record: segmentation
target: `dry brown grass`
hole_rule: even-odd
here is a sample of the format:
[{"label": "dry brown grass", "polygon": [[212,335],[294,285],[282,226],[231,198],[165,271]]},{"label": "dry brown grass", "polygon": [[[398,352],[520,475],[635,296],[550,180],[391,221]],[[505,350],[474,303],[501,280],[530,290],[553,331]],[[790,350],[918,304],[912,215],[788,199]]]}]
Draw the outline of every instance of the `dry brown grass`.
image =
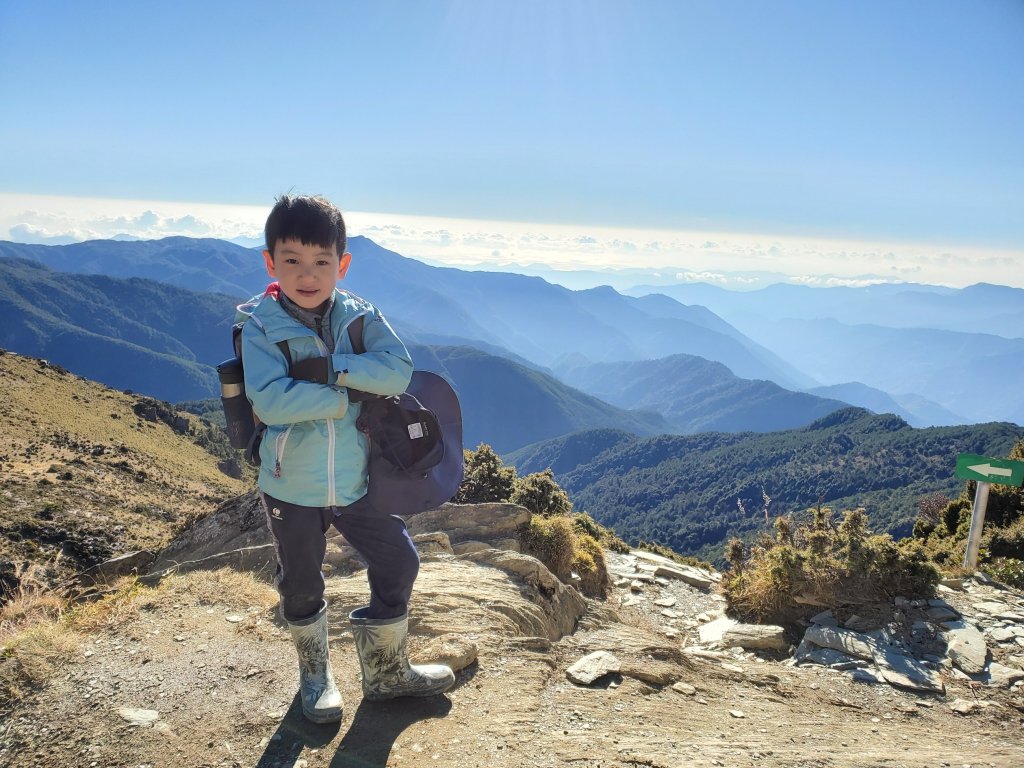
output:
[{"label": "dry brown grass", "polygon": [[29,563],[18,570],[19,587],[6,603],[0,606],[0,647],[4,647],[13,638],[36,625],[53,623],[59,620],[65,608],[65,601],[60,595],[45,587],[44,566],[34,563]]},{"label": "dry brown grass", "polygon": [[185,574],[168,576],[162,583],[160,600],[172,599],[177,601],[190,598],[200,605],[226,605],[242,609],[253,607],[266,610],[274,606],[278,601],[278,594],[271,585],[249,573],[226,568],[209,571],[193,571]]}]

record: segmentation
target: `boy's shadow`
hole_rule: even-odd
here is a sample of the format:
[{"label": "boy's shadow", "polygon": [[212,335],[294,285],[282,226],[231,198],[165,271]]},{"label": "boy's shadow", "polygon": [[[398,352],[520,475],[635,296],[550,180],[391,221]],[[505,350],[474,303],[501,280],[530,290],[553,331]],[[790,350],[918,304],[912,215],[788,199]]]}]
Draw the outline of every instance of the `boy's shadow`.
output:
[{"label": "boy's shadow", "polygon": [[399,735],[413,724],[423,720],[445,717],[453,706],[447,696],[440,695],[423,698],[408,697],[382,702],[362,701],[354,714],[351,725],[342,740],[330,764],[330,768],[367,767],[383,768],[387,763],[390,752]]},{"label": "boy's shadow", "polygon": [[[418,721],[446,716],[451,708],[451,701],[444,695],[423,698],[407,697],[381,702],[361,701],[331,763],[329,768],[384,768],[394,743],[402,732]],[[297,692],[292,703],[254,768],[273,768],[281,764],[290,764],[299,758],[304,748],[322,749],[332,742],[340,730],[341,723],[315,724],[307,720],[303,715],[299,696]]]}]

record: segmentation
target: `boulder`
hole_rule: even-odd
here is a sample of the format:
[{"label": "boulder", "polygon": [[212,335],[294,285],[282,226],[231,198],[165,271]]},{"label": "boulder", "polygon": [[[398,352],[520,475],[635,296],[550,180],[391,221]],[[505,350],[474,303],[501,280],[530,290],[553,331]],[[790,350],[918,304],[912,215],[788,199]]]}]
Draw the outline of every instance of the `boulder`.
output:
[{"label": "boulder", "polygon": [[166,547],[159,554],[156,560],[150,567],[150,571],[162,571],[179,562],[198,561],[220,553],[272,544],[272,538],[266,523],[266,516],[257,491],[253,490],[224,502],[208,516],[198,521],[183,531]]},{"label": "boulder", "polygon": [[699,627],[698,631],[700,642],[708,644],[718,644],[722,643],[725,633],[734,627],[738,625],[738,622],[728,617],[723,616]]},{"label": "boulder", "polygon": [[414,544],[421,557],[440,554],[455,555],[447,533],[439,531],[434,532],[418,534],[412,536]]},{"label": "boulder", "polygon": [[480,541],[493,544],[506,539],[515,538],[519,528],[529,522],[531,514],[525,507],[507,503],[459,504],[446,503],[439,507],[407,518],[407,524],[411,535],[436,531],[445,531],[453,544],[469,541]]},{"label": "boulder", "polygon": [[586,602],[577,590],[564,584],[540,561],[528,555],[496,549],[488,550],[466,554],[460,559],[472,563],[494,567],[512,576],[519,585],[523,594],[533,603],[544,608],[547,615],[542,629],[536,628],[528,634],[549,637],[552,641],[572,632],[586,608]]}]

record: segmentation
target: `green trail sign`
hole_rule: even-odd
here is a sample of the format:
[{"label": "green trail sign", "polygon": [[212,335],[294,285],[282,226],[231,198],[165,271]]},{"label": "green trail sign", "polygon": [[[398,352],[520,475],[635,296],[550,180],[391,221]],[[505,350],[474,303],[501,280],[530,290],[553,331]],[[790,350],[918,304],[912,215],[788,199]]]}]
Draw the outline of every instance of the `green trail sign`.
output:
[{"label": "green trail sign", "polygon": [[957,456],[956,476],[963,479],[1014,486],[1020,486],[1024,480],[1024,461],[992,458],[973,454],[961,454]]}]

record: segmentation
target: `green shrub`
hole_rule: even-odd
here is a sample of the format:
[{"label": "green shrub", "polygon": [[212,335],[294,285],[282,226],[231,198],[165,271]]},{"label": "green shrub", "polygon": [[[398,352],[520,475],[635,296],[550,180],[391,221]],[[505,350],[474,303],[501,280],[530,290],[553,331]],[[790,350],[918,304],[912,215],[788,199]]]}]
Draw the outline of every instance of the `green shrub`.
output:
[{"label": "green shrub", "polygon": [[533,473],[515,481],[511,501],[528,509],[534,514],[548,517],[569,515],[572,511],[572,504],[567,494],[554,479],[552,470],[548,468],[541,472]]},{"label": "green shrub", "polygon": [[982,566],[984,572],[1000,582],[1016,588],[1024,588],[1024,560],[1014,558],[996,557]]},{"label": "green shrub", "polygon": [[457,503],[473,503],[506,502],[510,500],[516,483],[516,473],[514,467],[506,467],[490,445],[481,443],[475,451],[464,450],[465,477],[454,500]]}]

